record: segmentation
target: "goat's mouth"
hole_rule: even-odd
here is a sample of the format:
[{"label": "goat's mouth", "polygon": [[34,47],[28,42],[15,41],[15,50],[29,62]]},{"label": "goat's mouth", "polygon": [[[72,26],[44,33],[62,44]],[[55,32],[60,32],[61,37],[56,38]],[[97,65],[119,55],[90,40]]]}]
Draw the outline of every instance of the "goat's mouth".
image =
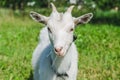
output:
[{"label": "goat's mouth", "polygon": [[60,57],[64,57],[67,53],[70,47],[67,45],[63,46],[65,47],[54,48],[54,51],[56,55]]},{"label": "goat's mouth", "polygon": [[67,54],[68,50],[69,49],[64,49],[58,52],[55,51],[55,54],[60,57],[63,57]]},{"label": "goat's mouth", "polygon": [[63,51],[57,52],[55,50],[55,54],[60,57],[63,57],[65,54]]}]

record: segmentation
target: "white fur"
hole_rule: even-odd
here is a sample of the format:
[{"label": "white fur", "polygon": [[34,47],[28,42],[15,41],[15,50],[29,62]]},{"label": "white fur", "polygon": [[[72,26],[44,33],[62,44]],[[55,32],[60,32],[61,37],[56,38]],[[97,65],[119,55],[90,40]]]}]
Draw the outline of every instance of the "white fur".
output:
[{"label": "white fur", "polygon": [[[56,73],[52,70],[51,59],[53,59],[54,61],[55,57],[54,52],[51,51],[52,46],[51,46],[48,35],[47,33],[48,33],[47,29],[46,27],[42,29],[40,36],[40,42],[36,48],[33,54],[32,63],[32,64],[34,71],[34,80],[60,80],[58,79],[57,78]],[[76,80],[77,72],[77,51],[74,43],[73,42],[67,54],[63,57],[58,57],[55,62],[54,67],[58,67],[58,70],[61,72],[68,72],[66,73],[70,76],[65,80]],[[52,52],[50,53],[54,55],[49,56],[50,52]],[[67,63],[70,63],[70,67],[69,69],[69,64]]]},{"label": "white fur", "polygon": [[[77,18],[72,17],[71,12],[74,6],[69,7],[67,11],[64,14],[62,13],[57,12],[56,7],[52,4],[51,3],[53,11],[49,17],[44,16],[35,12],[31,12],[30,14],[33,19],[38,22],[42,22],[42,23],[46,24],[46,27],[42,29],[39,37],[40,39],[40,41],[33,54],[32,60],[32,64],[34,72],[34,80],[76,80],[77,72],[77,67],[78,55],[75,44],[74,45],[73,38],[73,33],[75,26],[75,25],[83,23],[87,23],[92,18],[93,14],[91,13],[86,14]],[[67,73],[68,76],[57,76],[57,74],[65,74],[63,73]]]}]

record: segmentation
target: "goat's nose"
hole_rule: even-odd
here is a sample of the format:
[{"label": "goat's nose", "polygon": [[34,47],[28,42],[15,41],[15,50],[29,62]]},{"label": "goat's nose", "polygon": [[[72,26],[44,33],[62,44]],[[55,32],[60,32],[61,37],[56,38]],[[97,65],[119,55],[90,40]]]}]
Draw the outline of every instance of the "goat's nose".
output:
[{"label": "goat's nose", "polygon": [[63,48],[64,47],[56,47],[55,50],[56,52],[60,52]]}]

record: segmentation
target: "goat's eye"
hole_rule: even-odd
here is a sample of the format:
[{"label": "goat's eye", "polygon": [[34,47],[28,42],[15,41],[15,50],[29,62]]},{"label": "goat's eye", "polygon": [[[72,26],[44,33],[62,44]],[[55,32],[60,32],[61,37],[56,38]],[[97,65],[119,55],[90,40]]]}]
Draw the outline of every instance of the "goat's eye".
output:
[{"label": "goat's eye", "polygon": [[48,31],[52,33],[51,29],[48,27]]},{"label": "goat's eye", "polygon": [[75,29],[71,28],[70,31],[71,32]]}]

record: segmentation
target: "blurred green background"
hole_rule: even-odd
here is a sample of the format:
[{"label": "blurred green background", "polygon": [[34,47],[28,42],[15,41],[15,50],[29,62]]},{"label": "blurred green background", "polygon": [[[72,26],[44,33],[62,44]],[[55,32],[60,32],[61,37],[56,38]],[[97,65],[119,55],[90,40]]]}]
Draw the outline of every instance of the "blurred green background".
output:
[{"label": "blurred green background", "polygon": [[50,3],[51,2],[53,2],[56,6],[58,10],[58,11],[63,12],[71,5],[75,5],[75,7],[72,13],[73,16],[77,17],[83,14],[90,12],[92,12],[94,15],[93,19],[88,24],[80,25],[75,29],[75,34],[79,38],[75,41],[79,54],[79,64],[78,68],[79,68],[77,80],[120,80],[120,1],[118,0],[87,0],[0,0],[0,80],[33,80],[32,77],[32,73],[31,60],[32,54],[35,48],[38,43],[38,38],[39,32],[44,25],[33,21],[30,17],[29,14],[30,11],[35,11],[44,15],[49,16],[51,12]]}]

